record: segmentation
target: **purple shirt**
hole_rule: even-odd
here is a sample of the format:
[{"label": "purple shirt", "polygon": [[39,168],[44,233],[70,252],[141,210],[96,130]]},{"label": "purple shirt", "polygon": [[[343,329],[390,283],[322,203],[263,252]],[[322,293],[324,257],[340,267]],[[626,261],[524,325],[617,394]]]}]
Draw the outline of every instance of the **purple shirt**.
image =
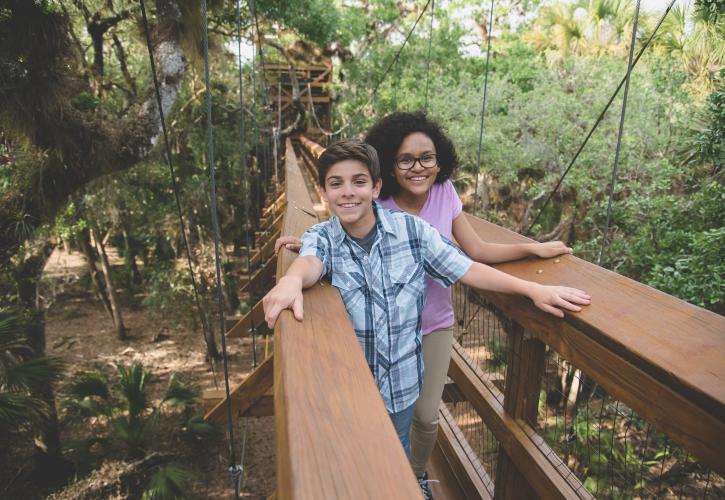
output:
[{"label": "purple shirt", "polygon": [[[433,226],[443,235],[452,240],[452,222],[462,213],[462,203],[450,179],[441,184],[434,184],[431,188],[427,199],[418,216]],[[435,330],[452,326],[454,322],[451,289],[444,287],[427,276],[426,281],[427,298],[422,313],[422,334],[426,335]],[[384,207],[393,210],[402,211],[392,196],[387,199],[381,199],[375,200]]]}]

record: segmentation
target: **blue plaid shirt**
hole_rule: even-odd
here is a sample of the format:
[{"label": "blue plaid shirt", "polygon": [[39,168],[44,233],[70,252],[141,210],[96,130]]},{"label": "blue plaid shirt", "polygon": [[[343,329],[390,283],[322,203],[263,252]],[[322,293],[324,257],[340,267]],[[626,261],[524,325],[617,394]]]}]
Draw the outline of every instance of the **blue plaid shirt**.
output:
[{"label": "blue plaid shirt", "polygon": [[316,256],[324,265],[324,273],[339,290],[367,362],[389,412],[396,413],[406,409],[417,400],[422,383],[423,369],[421,333],[421,313],[425,300],[425,276],[429,276],[447,287],[459,280],[469,269],[472,263],[454,244],[423,220],[402,212],[393,212],[374,203],[376,215],[377,234],[369,255],[350,238],[336,216],[314,226],[303,235],[300,256]]}]

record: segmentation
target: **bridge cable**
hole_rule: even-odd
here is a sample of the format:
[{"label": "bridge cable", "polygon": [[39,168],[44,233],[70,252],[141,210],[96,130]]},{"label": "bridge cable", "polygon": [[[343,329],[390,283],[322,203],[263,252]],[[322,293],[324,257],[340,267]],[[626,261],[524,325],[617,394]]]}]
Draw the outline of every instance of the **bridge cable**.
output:
[{"label": "bridge cable", "polygon": [[435,1],[436,0],[432,0],[431,4],[430,21],[430,25],[428,45],[428,49],[426,69],[425,101],[424,102],[424,111],[427,112],[428,108],[429,83],[430,77],[430,65],[432,49],[432,44],[434,25]]},{"label": "bridge cable", "polygon": [[208,146],[209,181],[211,216],[214,233],[215,263],[219,321],[221,337],[227,406],[227,428],[229,439],[230,464],[228,469],[235,488],[235,498],[239,498],[240,493],[242,470],[241,466],[237,464],[234,447],[233,420],[229,381],[228,362],[226,343],[224,313],[224,299],[222,285],[220,250],[220,233],[217,209],[215,169],[213,151],[212,101],[210,80],[209,59],[208,28],[207,0],[202,0],[202,7],[204,66],[206,93],[207,134]]},{"label": "bridge cable", "polygon": [[426,4],[417,18],[414,24],[408,33],[403,43],[386,69],[383,75],[373,89],[371,96],[365,104],[360,108],[362,109],[368,106],[372,100],[376,97],[379,88],[386,78],[389,72],[398,61],[401,54],[406,45],[426,11],[433,0],[427,0]]},{"label": "bridge cable", "polygon": [[623,134],[629,88],[631,76],[633,54],[637,36],[637,30],[639,18],[640,0],[637,0],[635,9],[631,41],[628,58],[628,68],[626,76],[626,81],[623,96],[614,162],[612,170],[607,210],[607,216],[602,239],[602,243],[598,260],[598,265],[603,266],[604,257],[607,246],[607,240],[611,218],[611,212],[616,182],[616,177],[620,158],[621,142]]},{"label": "bridge cable", "polygon": [[180,198],[179,190],[172,161],[172,157],[162,104],[159,81],[156,72],[155,62],[151,45],[150,33],[144,0],[141,0],[141,11],[146,41],[150,62],[161,126],[164,139],[164,154],[169,169],[176,205],[178,218],[185,250],[186,250],[188,268],[194,294],[194,298],[197,310],[200,317],[206,345],[210,360],[210,364],[215,385],[217,384],[214,362],[213,361],[214,355],[218,356],[215,344],[209,345],[209,339],[214,337],[209,335],[210,329],[207,316],[202,306],[191,259],[191,251],[186,231],[186,225],[184,221]]},{"label": "bridge cable", "polygon": [[[240,160],[243,182],[243,191],[248,194],[249,185],[248,178],[249,177],[248,166],[246,162],[245,137],[244,98],[243,73],[243,67],[241,55],[241,0],[236,0],[236,27],[238,58],[239,101],[240,105]],[[249,213],[249,196],[244,196],[244,204],[245,230],[248,284],[248,293],[250,298],[254,297],[251,283],[251,241],[249,231],[250,226]],[[246,484],[246,476],[244,466],[245,460],[248,429],[249,423],[248,421],[249,417],[245,415],[242,439],[242,445],[240,463],[242,469],[238,472],[241,476],[241,485],[237,488],[242,491]]]},{"label": "bridge cable", "polygon": [[[493,23],[494,0],[491,0],[488,28],[488,33],[487,48],[482,95],[482,103],[480,116],[479,133],[478,148],[475,179],[473,215],[477,213],[478,189],[484,126],[484,121],[487,99],[488,78],[489,72]],[[470,305],[469,294],[464,292],[465,296],[463,306],[463,318],[465,318]],[[459,326],[463,326],[465,320],[459,320]]]},{"label": "bridge cable", "polygon": [[528,227],[523,235],[528,235],[537,222],[550,201],[561,185],[564,179],[571,169],[596,129],[597,129],[602,120],[627,79],[630,73],[634,68],[663,23],[666,17],[675,4],[676,0],[670,0],[670,2],[659,20],[650,36],[642,46],[627,72],[620,82],[607,103],[570,162],[560,177],[554,188],[546,199],[533,221]]},{"label": "bridge cable", "polygon": [[490,12],[488,28],[488,32],[487,49],[482,97],[482,104],[480,117],[479,134],[476,169],[474,193],[474,201],[473,214],[475,215],[477,210],[479,177],[481,168],[481,157],[483,141],[484,123],[487,98],[488,79],[490,62],[492,33],[493,27],[493,20],[494,0],[491,0]]}]

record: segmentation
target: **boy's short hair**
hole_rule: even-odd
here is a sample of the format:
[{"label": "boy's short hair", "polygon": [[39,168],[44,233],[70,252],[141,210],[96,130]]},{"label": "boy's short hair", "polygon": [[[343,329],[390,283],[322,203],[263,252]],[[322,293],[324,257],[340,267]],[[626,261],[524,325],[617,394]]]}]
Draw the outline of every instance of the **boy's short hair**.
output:
[{"label": "boy's short hair", "polygon": [[321,156],[317,159],[318,179],[319,184],[324,190],[326,175],[331,167],[336,163],[347,160],[356,160],[366,165],[374,185],[380,178],[380,167],[377,152],[373,147],[363,141],[356,139],[343,139],[329,146]]}]

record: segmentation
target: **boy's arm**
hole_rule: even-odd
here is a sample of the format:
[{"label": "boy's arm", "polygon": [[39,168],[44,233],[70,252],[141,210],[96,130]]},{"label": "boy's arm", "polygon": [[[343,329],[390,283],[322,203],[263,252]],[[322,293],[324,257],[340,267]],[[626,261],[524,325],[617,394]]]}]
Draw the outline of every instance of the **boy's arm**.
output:
[{"label": "boy's arm", "polygon": [[473,287],[497,292],[517,294],[529,297],[537,307],[557,317],[563,317],[564,313],[561,309],[572,311],[580,311],[581,307],[576,304],[585,305],[590,304],[590,296],[579,289],[561,286],[547,286],[520,279],[480,263],[474,263],[462,277],[460,281],[465,284]]},{"label": "boy's arm", "polygon": [[263,297],[263,306],[265,313],[265,319],[269,327],[273,328],[280,313],[286,309],[292,309],[295,318],[300,322],[303,318],[303,301],[302,290],[315,284],[320,278],[324,271],[324,266],[321,260],[312,255],[298,257],[290,266],[285,274],[274,288]]},{"label": "boy's arm", "polygon": [[573,250],[560,241],[540,243],[496,244],[483,241],[474,230],[465,215],[461,213],[453,222],[452,232],[454,237],[464,252],[475,261],[491,264],[510,261],[532,256],[537,256],[543,258],[548,258],[567,253],[571,254]]}]

